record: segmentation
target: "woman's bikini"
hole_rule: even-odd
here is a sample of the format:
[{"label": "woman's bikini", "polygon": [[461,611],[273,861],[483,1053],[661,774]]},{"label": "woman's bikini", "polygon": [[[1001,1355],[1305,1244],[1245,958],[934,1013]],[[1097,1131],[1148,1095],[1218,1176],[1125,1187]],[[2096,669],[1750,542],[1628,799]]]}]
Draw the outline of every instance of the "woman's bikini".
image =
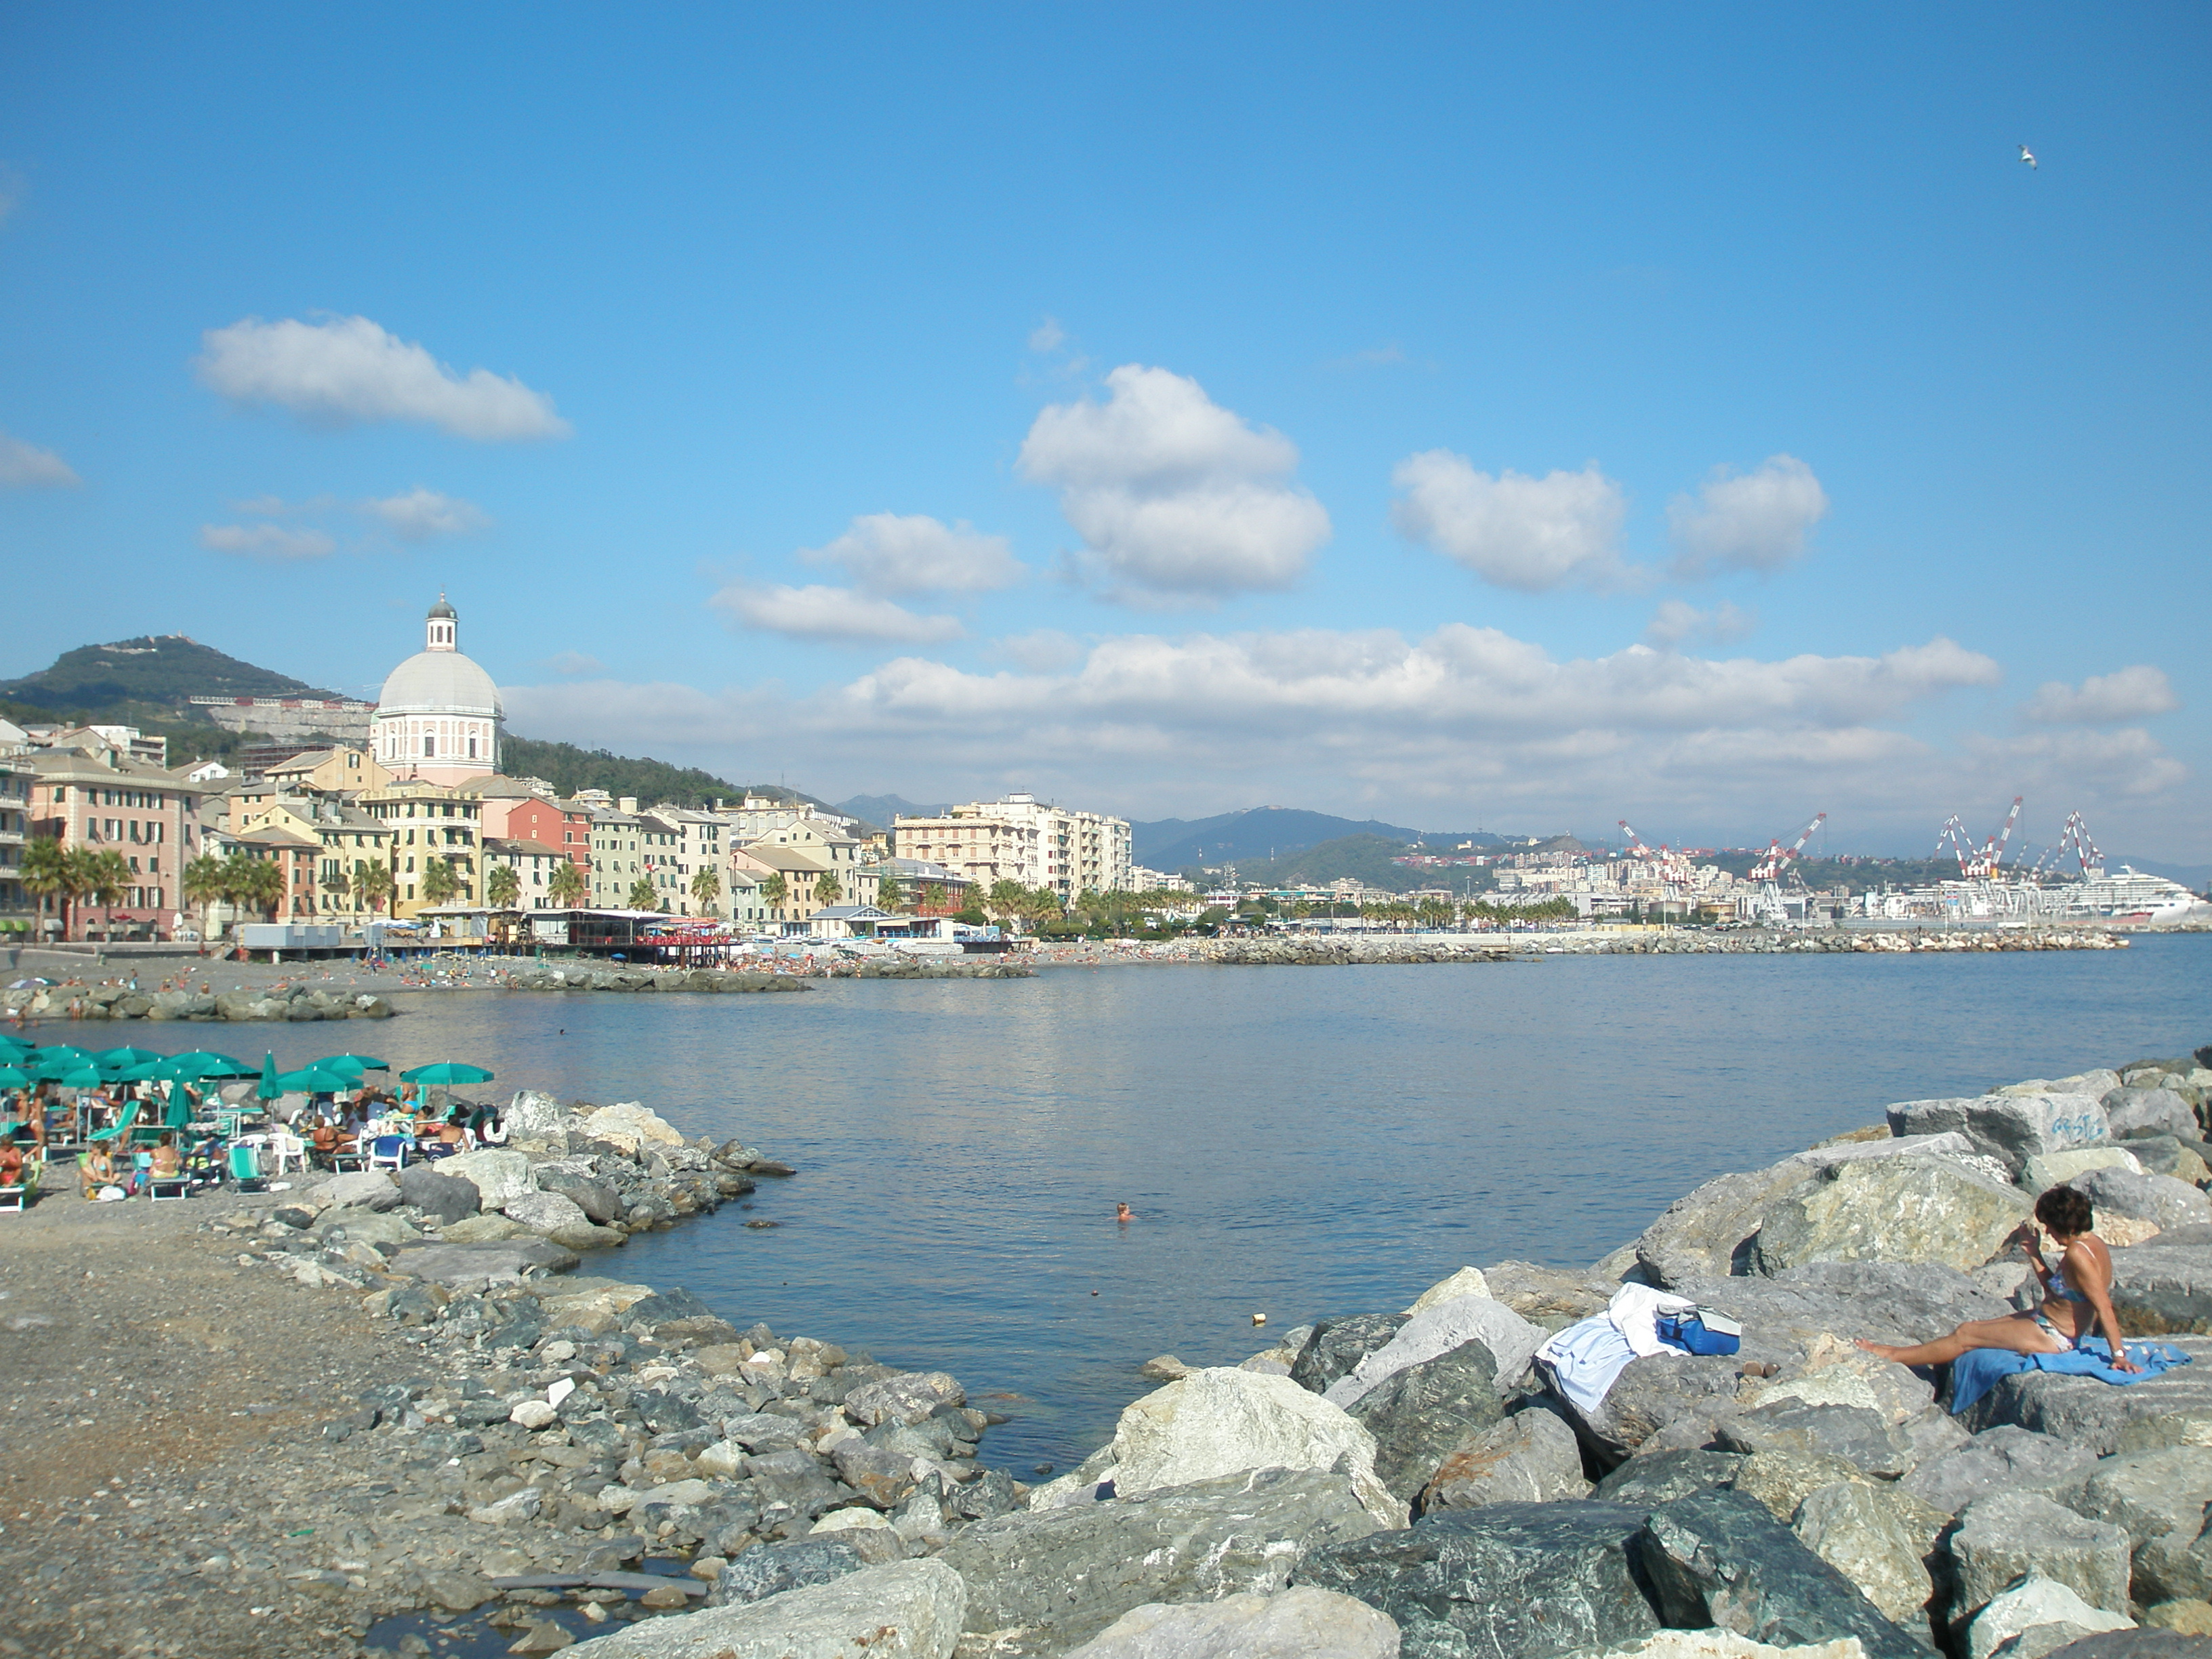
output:
[{"label": "woman's bikini", "polygon": [[2087,1296],[2070,1286],[2066,1279],[2063,1256],[2047,1286],[2045,1301],[2030,1312],[2033,1322],[2071,1349],[2078,1341],[2078,1336],[2059,1329],[2043,1310],[2051,1299],[2061,1299],[2078,1304],[2087,1304]]}]

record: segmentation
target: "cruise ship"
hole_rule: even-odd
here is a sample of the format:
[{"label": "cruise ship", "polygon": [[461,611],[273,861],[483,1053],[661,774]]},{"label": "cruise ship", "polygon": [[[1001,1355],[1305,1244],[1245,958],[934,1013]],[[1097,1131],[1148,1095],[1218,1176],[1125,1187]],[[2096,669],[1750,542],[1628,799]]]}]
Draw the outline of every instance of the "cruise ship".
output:
[{"label": "cruise ship", "polygon": [[2049,897],[2067,918],[2089,918],[2152,924],[2212,922],[2212,905],[2176,881],[2139,872],[2124,863],[2116,874],[2093,868],[2081,881],[2048,890]]}]

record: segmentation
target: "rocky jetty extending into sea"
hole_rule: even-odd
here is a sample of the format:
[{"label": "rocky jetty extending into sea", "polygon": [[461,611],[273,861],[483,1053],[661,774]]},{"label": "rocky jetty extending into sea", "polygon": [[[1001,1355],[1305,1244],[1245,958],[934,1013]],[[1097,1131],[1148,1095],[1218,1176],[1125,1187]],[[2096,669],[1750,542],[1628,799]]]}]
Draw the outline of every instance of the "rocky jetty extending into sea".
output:
[{"label": "rocky jetty extending into sea", "polygon": [[[690,1139],[642,1105],[572,1106],[526,1092],[507,1109],[508,1147],[249,1199],[211,1224],[239,1263],[353,1298],[411,1356],[404,1377],[332,1402],[317,1437],[274,1451],[276,1502],[198,1571],[384,1650],[428,1651],[392,1616],[538,1655],[587,1639],[599,1659],[755,1659],[838,1652],[1138,1659],[1169,1655],[1669,1659],[2148,1659],[2212,1633],[2212,1048],[2190,1056],[1893,1106],[1884,1121],[1698,1188],[1588,1270],[1509,1261],[1464,1268],[1395,1311],[1348,1310],[1283,1335],[1239,1366],[1191,1368],[1160,1355],[1109,1441],[1073,1473],[1032,1488],[988,1466],[988,1415],[946,1373],[903,1371],[823,1338],[736,1327],[681,1289],[629,1282],[610,1245],[737,1199],[784,1168],[739,1143]],[[2065,1182],[2093,1199],[2121,1323],[2199,1362],[2118,1388],[2093,1376],[2023,1369],[1954,1413],[1950,1376],[1877,1358],[1853,1339],[1910,1343],[2027,1304],[2028,1271],[2005,1243],[2043,1188]],[[1696,1355],[1625,1335],[1666,1296],[1741,1325],[1739,1352]],[[1545,1345],[1595,1334],[1624,1342],[1601,1388]]]},{"label": "rocky jetty extending into sea", "polygon": [[0,993],[0,1008],[15,1018],[89,1020],[135,1019],[202,1023],[255,1021],[267,1022],[390,1018],[395,1011],[385,995],[301,985],[265,990],[242,988],[220,994],[172,990],[142,992],[125,981],[88,985],[76,982],[27,985]]}]

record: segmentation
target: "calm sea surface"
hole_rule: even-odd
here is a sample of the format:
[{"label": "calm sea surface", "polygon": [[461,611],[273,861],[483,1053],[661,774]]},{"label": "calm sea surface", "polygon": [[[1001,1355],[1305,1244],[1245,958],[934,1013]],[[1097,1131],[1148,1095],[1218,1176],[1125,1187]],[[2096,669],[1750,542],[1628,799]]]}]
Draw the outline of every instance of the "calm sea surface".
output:
[{"label": "calm sea surface", "polygon": [[167,1051],[210,1045],[256,1057],[272,1037],[286,1067],[352,1041],[403,1066],[447,1057],[486,1063],[510,1085],[600,1102],[641,1098],[689,1133],[739,1137],[804,1170],[710,1218],[635,1241],[591,1270],[690,1287],[732,1322],[842,1342],[904,1367],[947,1369],[1015,1419],[986,1437],[986,1458],[1015,1470],[1078,1462],[1146,1385],[1134,1366],[1168,1350],[1193,1363],[1232,1363],[1267,1345],[1251,1315],[1279,1331],[1324,1315],[1396,1308],[1459,1266],[1515,1257],[1579,1267],[1627,1241],[1673,1199],[1717,1172],[1759,1166],[1827,1135],[1877,1120],[1885,1103],[2184,1051],[2212,1040],[2212,936],[2143,938],[2127,951],[1960,957],[1557,957],[1527,964],[1334,969],[1155,967],[1049,969],[1025,981],[830,981],[805,994],[726,997],[428,994],[404,998],[404,1017],[379,1025],[71,1027]]}]

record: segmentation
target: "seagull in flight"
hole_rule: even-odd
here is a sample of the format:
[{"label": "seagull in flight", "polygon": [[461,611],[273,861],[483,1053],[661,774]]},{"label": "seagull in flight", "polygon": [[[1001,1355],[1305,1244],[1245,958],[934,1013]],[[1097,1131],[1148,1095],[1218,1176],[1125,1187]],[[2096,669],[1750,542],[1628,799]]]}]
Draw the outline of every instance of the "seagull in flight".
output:
[{"label": "seagull in flight", "polygon": [[2033,170],[2036,170],[2038,167],[2037,159],[2032,151],[2024,143],[2017,146],[2021,161]]}]

